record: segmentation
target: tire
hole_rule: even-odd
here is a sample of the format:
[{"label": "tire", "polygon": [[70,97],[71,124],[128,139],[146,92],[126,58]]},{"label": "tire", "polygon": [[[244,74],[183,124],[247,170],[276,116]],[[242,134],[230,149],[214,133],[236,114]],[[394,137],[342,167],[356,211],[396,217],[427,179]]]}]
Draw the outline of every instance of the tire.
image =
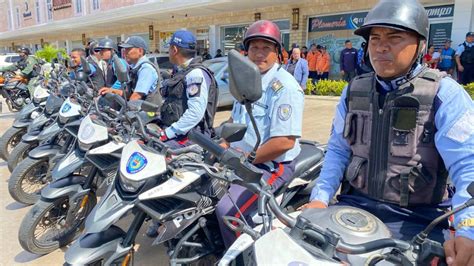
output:
[{"label": "tire", "polygon": [[[35,204],[39,200],[41,195],[41,191],[51,180],[51,176],[46,176],[48,169],[49,162],[48,158],[34,159],[27,157],[20,163],[17,166],[12,173],[8,182],[8,189],[11,196],[15,201],[25,204],[30,205]],[[26,191],[23,186],[23,180],[30,183],[34,183],[39,188],[32,191]],[[40,171],[39,173],[32,171]]]},{"label": "tire", "polygon": [[14,148],[21,142],[21,138],[26,132],[26,128],[20,128],[10,127],[0,138],[0,158],[7,162],[9,155]]},{"label": "tire", "polygon": [[15,168],[21,161],[27,157],[28,157],[28,152],[38,145],[38,143],[37,142],[29,143],[23,142],[19,142],[16,147],[12,150],[8,159],[8,168],[11,173],[12,173]]},{"label": "tire", "polygon": [[[84,209],[82,219],[74,219],[75,223],[67,228],[62,228],[58,230],[58,234],[48,241],[37,239],[35,236],[35,232],[38,225],[43,226],[51,225],[52,223],[51,219],[52,215],[62,215],[67,212],[68,204],[69,200],[68,197],[62,197],[51,202],[40,199],[29,211],[22,220],[18,235],[19,242],[23,249],[34,254],[42,255],[50,253],[61,247],[65,246],[75,240],[80,234],[84,226],[86,217],[92,210],[96,203],[96,197],[90,192],[88,199],[89,199]],[[65,218],[58,220],[58,224],[64,222]],[[57,225],[53,227],[57,230]]]}]

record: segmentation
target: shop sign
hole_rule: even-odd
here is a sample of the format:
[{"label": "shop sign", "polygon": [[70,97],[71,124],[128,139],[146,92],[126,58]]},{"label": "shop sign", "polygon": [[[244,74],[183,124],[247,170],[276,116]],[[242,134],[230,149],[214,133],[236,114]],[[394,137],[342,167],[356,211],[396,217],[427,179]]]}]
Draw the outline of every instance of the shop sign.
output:
[{"label": "shop sign", "polygon": [[[356,12],[358,13],[353,13],[334,15],[323,16],[317,17],[313,17],[309,19],[308,28],[308,32],[330,31],[337,30],[354,30],[360,27],[364,22],[366,16],[369,12]],[[454,13],[454,5],[452,4],[450,5],[434,6],[425,8],[430,19],[452,17]]]},{"label": "shop sign", "polygon": [[25,11],[23,13],[23,17],[25,20],[30,19],[31,19],[32,13],[29,9],[29,6],[28,1],[26,1],[24,2],[25,6]]},{"label": "shop sign", "polygon": [[364,22],[364,20],[368,12],[360,12],[356,13],[344,14],[325,16],[321,17],[314,17],[309,19],[309,27],[308,31],[311,32],[325,31],[342,30],[351,30],[359,28]]},{"label": "shop sign", "polygon": [[436,50],[437,49],[442,48],[444,45],[446,40],[451,39],[452,23],[450,22],[447,23],[441,23],[431,24],[430,27],[429,38],[428,43],[434,45]]},{"label": "shop sign", "polygon": [[72,7],[72,0],[53,0],[53,9],[54,11],[58,10]]}]

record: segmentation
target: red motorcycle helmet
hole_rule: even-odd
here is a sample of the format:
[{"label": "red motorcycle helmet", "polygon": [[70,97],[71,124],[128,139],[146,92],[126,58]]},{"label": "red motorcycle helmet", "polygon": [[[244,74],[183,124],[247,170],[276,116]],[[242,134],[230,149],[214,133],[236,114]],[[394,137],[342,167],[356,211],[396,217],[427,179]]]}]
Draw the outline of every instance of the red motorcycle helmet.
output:
[{"label": "red motorcycle helmet", "polygon": [[281,53],[281,33],[279,28],[276,24],[271,21],[265,20],[259,20],[250,25],[245,34],[243,42],[245,50],[248,51],[249,47],[250,41],[256,39],[263,39],[275,43],[277,46],[279,53]]}]

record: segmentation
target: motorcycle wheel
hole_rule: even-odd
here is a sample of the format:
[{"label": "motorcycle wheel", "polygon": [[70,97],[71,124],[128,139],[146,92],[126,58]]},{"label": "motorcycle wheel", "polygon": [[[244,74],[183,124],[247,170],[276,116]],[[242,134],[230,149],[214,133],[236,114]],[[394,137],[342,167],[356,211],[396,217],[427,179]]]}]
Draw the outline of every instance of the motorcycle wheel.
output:
[{"label": "motorcycle wheel", "polygon": [[23,160],[28,156],[29,151],[30,151],[38,145],[39,144],[35,142],[31,143],[19,142],[16,146],[11,152],[8,158],[8,168],[11,173],[12,173],[16,166]]},{"label": "motorcycle wheel", "polygon": [[15,201],[29,205],[35,204],[39,200],[41,191],[51,180],[51,176],[47,174],[49,166],[49,162],[48,158],[34,159],[27,157],[20,163],[17,166],[12,173],[8,182],[8,189],[11,196]]},{"label": "motorcycle wheel", "polygon": [[7,161],[9,156],[12,151],[21,141],[21,137],[26,133],[26,129],[24,128],[20,128],[10,127],[0,138],[0,158],[4,160],[5,161]]},{"label": "motorcycle wheel", "polygon": [[78,205],[78,215],[71,219],[73,223],[67,226],[66,219],[69,209],[69,198],[65,197],[57,199],[51,202],[40,199],[30,210],[23,219],[19,230],[18,237],[20,244],[24,250],[35,254],[42,255],[50,253],[70,243],[79,236],[84,226],[85,220],[88,215],[96,204],[96,197],[91,193],[87,195],[87,199],[83,198],[82,203]]}]

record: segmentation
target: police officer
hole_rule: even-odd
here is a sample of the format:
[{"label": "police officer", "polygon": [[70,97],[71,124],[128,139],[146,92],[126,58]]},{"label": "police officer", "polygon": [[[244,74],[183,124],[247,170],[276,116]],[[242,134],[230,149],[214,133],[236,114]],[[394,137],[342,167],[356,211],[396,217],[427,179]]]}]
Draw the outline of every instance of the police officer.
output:
[{"label": "police officer", "polygon": [[186,136],[189,131],[194,128],[198,129],[203,133],[212,134],[214,116],[217,109],[218,97],[217,83],[212,72],[202,64],[202,57],[196,57],[196,38],[191,32],[183,30],[174,32],[170,42],[169,55],[170,62],[177,66],[178,70],[171,79],[166,80],[161,92],[164,99],[163,105],[161,107],[161,117],[162,127],[165,128],[161,133],[163,142],[173,139],[181,145],[186,142]]},{"label": "police officer", "polygon": [[95,51],[99,43],[95,40],[91,40],[88,44],[86,52],[89,54],[86,59],[91,65],[93,65],[96,70],[95,75],[91,77],[94,90],[95,89],[99,89],[105,86],[105,80],[103,68],[105,68],[105,63],[101,58],[100,53]]},{"label": "police officer", "polygon": [[[72,71],[68,74],[71,78],[75,78],[75,72],[78,71],[82,71],[82,64],[81,57],[85,57],[86,53],[84,49],[80,48],[75,48],[71,51],[70,56],[71,60],[73,64],[71,67]],[[88,62],[90,71],[89,76],[91,79],[95,76],[96,72],[96,70],[95,66]]]},{"label": "police officer", "polygon": [[[104,78],[105,88],[119,89],[121,86],[120,82],[117,77],[113,60],[112,61],[113,54],[117,52],[118,47],[114,41],[108,38],[105,38],[100,40],[97,46],[93,51],[100,53],[101,58],[105,63],[102,69],[104,73]],[[122,59],[123,66],[127,66],[126,62]]]},{"label": "police officer", "polygon": [[[409,240],[445,211],[440,210],[448,197],[447,183],[448,171],[456,190],[452,200],[452,207],[460,206],[470,198],[465,188],[474,180],[474,104],[461,86],[443,72],[416,64],[417,58],[425,46],[428,33],[428,17],[424,7],[416,0],[382,0],[368,13],[364,25],[354,33],[367,40],[369,57],[375,72],[356,77],[344,91],[337,108],[323,168],[311,196],[311,201],[304,208],[325,208],[343,182],[342,191],[337,204],[353,206],[367,210],[382,220],[388,227],[395,238]],[[455,238],[444,242],[448,265],[474,265],[474,209],[471,207],[456,215],[454,221],[456,232]],[[442,230],[447,227],[447,222],[434,230],[430,237],[442,243],[444,239]]]},{"label": "police officer", "polygon": [[[201,132],[209,135],[213,135],[213,122],[215,113],[217,109],[218,97],[218,92],[217,83],[212,72],[202,64],[202,57],[196,57],[196,38],[191,32],[183,30],[175,32],[171,38],[169,52],[169,58],[171,63],[177,66],[177,70],[170,79],[165,80],[161,91],[164,101],[160,109],[161,123],[161,140],[166,143],[169,147],[177,148],[189,145],[187,134],[190,130],[195,128]],[[155,221],[147,230],[146,235],[154,238],[157,234],[158,225]]]},{"label": "police officer", "polygon": [[[160,82],[159,73],[159,69],[152,64],[145,55],[148,48],[148,46],[142,38],[138,36],[132,36],[119,46],[124,49],[126,60],[131,69],[129,73],[130,77],[129,89],[127,97],[130,100],[148,100],[157,104],[161,104],[161,97],[157,90],[157,86]],[[102,88],[99,92],[100,94],[111,93],[117,94],[122,96],[123,92],[124,91],[110,88]],[[152,96],[155,99],[151,99]]]},{"label": "police officer", "polygon": [[[300,86],[293,76],[286,71],[278,64],[282,46],[280,30],[277,25],[270,21],[262,20],[256,22],[249,27],[244,38],[244,47],[248,54],[248,58],[257,65],[262,75],[262,97],[252,105],[252,112],[255,118],[257,127],[261,135],[262,143],[257,150],[255,160],[252,162],[264,171],[264,178],[274,191],[287,182],[293,174],[294,170],[293,160],[300,152],[299,140],[302,130],[302,122],[304,99],[304,94]],[[219,225],[226,247],[229,247],[236,238],[236,234],[223,223],[222,216],[234,216],[239,218],[241,212],[249,224],[253,224],[249,216],[255,210],[258,196],[241,186],[232,184],[226,195],[221,199],[216,208],[216,215],[219,220]],[[249,115],[241,104],[234,103],[230,121],[249,125],[243,140],[230,144],[231,147],[247,153],[251,152],[256,142],[256,136],[251,124]]]},{"label": "police officer", "polygon": [[474,81],[474,32],[469,32],[466,34],[466,38],[465,42],[459,45],[456,51],[455,58],[459,72],[461,73],[461,82],[464,86]]},{"label": "police officer", "polygon": [[23,47],[18,50],[18,52],[21,58],[19,61],[12,65],[1,68],[0,67],[0,72],[21,70],[20,71],[19,75],[16,76],[15,79],[19,79],[24,78],[30,79],[34,77],[38,74],[36,68],[36,67],[39,63],[38,59],[35,57],[31,55],[29,48],[25,47]]}]

